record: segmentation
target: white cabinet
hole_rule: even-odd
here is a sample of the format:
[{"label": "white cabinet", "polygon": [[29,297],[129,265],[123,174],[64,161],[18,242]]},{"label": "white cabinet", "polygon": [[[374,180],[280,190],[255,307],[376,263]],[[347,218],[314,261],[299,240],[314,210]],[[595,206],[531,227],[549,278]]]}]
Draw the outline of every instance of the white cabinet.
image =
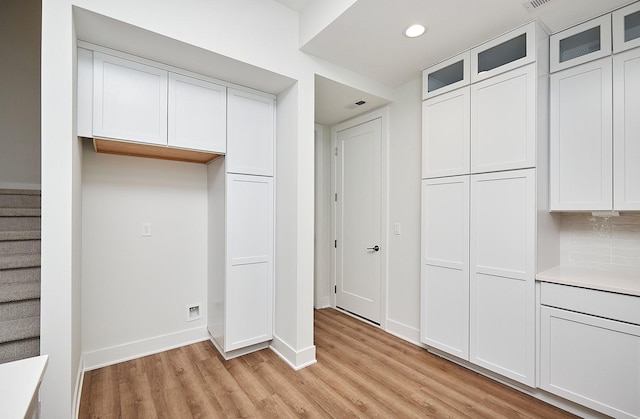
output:
[{"label": "white cabinet", "polygon": [[640,87],[640,49],[635,49],[613,56],[613,92],[615,113],[613,121],[614,167],[614,210],[640,210]]},{"label": "white cabinet", "polygon": [[275,119],[274,102],[271,98],[229,88],[228,93],[227,116],[227,171],[231,173],[239,173],[272,176],[274,171],[274,123]]},{"label": "white cabinet", "polygon": [[470,50],[446,60],[423,71],[423,100],[454,90],[467,85],[470,83]]},{"label": "white cabinet", "polygon": [[608,14],[588,21],[553,35],[550,38],[550,66],[551,72],[554,72],[611,55],[611,16]]},{"label": "white cabinet", "polygon": [[612,14],[613,26],[613,52],[616,53],[640,46],[640,2],[636,2],[613,12]]},{"label": "white cabinet", "polygon": [[222,153],[226,152],[226,87],[205,81],[169,72],[168,91],[168,146]]},{"label": "white cabinet", "polygon": [[612,210],[612,68],[611,57],[602,59],[552,74],[550,80],[551,103],[550,108],[550,208],[557,211],[570,210]]},{"label": "white cabinet", "polygon": [[469,341],[469,176],[458,176],[422,181],[422,224],[421,341],[426,344],[468,361]]},{"label": "white cabinet", "polygon": [[101,53],[96,51],[93,55],[93,135],[99,137],[133,141],[153,144],[166,145],[167,141],[167,85],[168,71]]},{"label": "white cabinet", "polygon": [[466,174],[470,173],[470,91],[468,86],[425,100],[422,105],[422,162],[423,178],[428,178]]},{"label": "white cabinet", "polygon": [[[640,305],[640,298],[631,296],[554,284],[542,283],[540,317],[540,387],[550,392],[616,418],[640,418],[640,319],[637,314],[633,319],[631,315]],[[617,311],[624,314],[623,319],[616,316]],[[619,306],[626,306],[626,310],[617,310]]]},{"label": "white cabinet", "polygon": [[535,167],[536,139],[536,68],[534,63],[471,85],[471,172],[476,173],[532,167]]},{"label": "white cabinet", "polygon": [[535,169],[512,171],[471,176],[470,287],[470,361],[483,367],[530,386],[534,386],[535,346],[535,262],[536,216],[535,198],[536,194]]}]

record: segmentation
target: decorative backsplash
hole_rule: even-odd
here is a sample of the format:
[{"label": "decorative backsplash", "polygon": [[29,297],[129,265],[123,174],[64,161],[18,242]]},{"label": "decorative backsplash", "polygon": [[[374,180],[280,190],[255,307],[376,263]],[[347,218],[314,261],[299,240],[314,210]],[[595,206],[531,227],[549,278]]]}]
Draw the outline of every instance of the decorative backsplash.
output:
[{"label": "decorative backsplash", "polygon": [[581,213],[579,214],[563,214],[561,220],[561,264],[589,268],[622,272],[640,272],[640,214],[622,214],[616,217],[604,218]]}]

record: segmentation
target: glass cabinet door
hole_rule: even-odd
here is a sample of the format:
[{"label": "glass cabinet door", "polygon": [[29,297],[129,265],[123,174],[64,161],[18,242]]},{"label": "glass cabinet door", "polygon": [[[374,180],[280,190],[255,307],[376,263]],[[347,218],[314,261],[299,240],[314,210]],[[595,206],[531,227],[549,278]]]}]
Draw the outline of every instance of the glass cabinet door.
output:
[{"label": "glass cabinet door", "polygon": [[550,37],[550,65],[551,73],[590,61],[598,59],[611,54],[611,19],[610,15],[605,15],[555,34]]},{"label": "glass cabinet door", "polygon": [[626,7],[619,9],[612,14],[613,18],[613,48],[615,53],[623,51],[640,46],[640,2],[637,2]]}]

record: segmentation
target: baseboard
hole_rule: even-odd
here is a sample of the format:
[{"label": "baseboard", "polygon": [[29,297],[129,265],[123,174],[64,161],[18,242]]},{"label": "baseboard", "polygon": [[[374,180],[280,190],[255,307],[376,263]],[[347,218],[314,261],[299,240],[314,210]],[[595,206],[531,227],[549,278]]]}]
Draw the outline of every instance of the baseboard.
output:
[{"label": "baseboard", "polygon": [[195,328],[142,340],[89,352],[83,354],[84,360],[84,371],[88,371],[110,365],[149,355],[210,339],[205,325]]},{"label": "baseboard", "polygon": [[224,350],[213,337],[209,332],[209,339],[214,346],[225,360],[229,360],[257,351],[268,348],[269,346],[269,342],[263,342],[246,347],[235,350],[229,351],[224,351]]},{"label": "baseboard", "polygon": [[84,356],[81,354],[78,367],[78,374],[76,378],[76,385],[74,394],[73,407],[74,409],[73,414],[73,418],[79,418],[79,412],[84,376]]},{"label": "baseboard", "polygon": [[317,362],[316,357],[316,351],[315,344],[300,351],[295,350],[282,340],[274,335],[272,342],[271,341],[270,349],[282,359],[293,369],[297,371],[306,367],[314,364]]},{"label": "baseboard", "polygon": [[0,182],[0,189],[14,189],[37,190],[41,190],[41,184],[30,183],[12,182]]},{"label": "baseboard", "polygon": [[389,319],[387,319],[387,327],[386,332],[415,345],[422,347],[426,349],[428,347],[420,342],[420,330],[411,326]]}]

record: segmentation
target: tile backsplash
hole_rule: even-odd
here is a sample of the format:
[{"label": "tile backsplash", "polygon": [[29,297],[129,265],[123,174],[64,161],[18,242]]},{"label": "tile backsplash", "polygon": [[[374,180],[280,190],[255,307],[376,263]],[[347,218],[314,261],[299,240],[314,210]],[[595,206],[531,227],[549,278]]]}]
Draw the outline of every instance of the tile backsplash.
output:
[{"label": "tile backsplash", "polygon": [[566,265],[623,272],[636,272],[640,274],[640,214],[630,213],[623,213],[616,217],[603,218],[581,213],[562,214],[560,243],[561,255],[561,264]]}]

